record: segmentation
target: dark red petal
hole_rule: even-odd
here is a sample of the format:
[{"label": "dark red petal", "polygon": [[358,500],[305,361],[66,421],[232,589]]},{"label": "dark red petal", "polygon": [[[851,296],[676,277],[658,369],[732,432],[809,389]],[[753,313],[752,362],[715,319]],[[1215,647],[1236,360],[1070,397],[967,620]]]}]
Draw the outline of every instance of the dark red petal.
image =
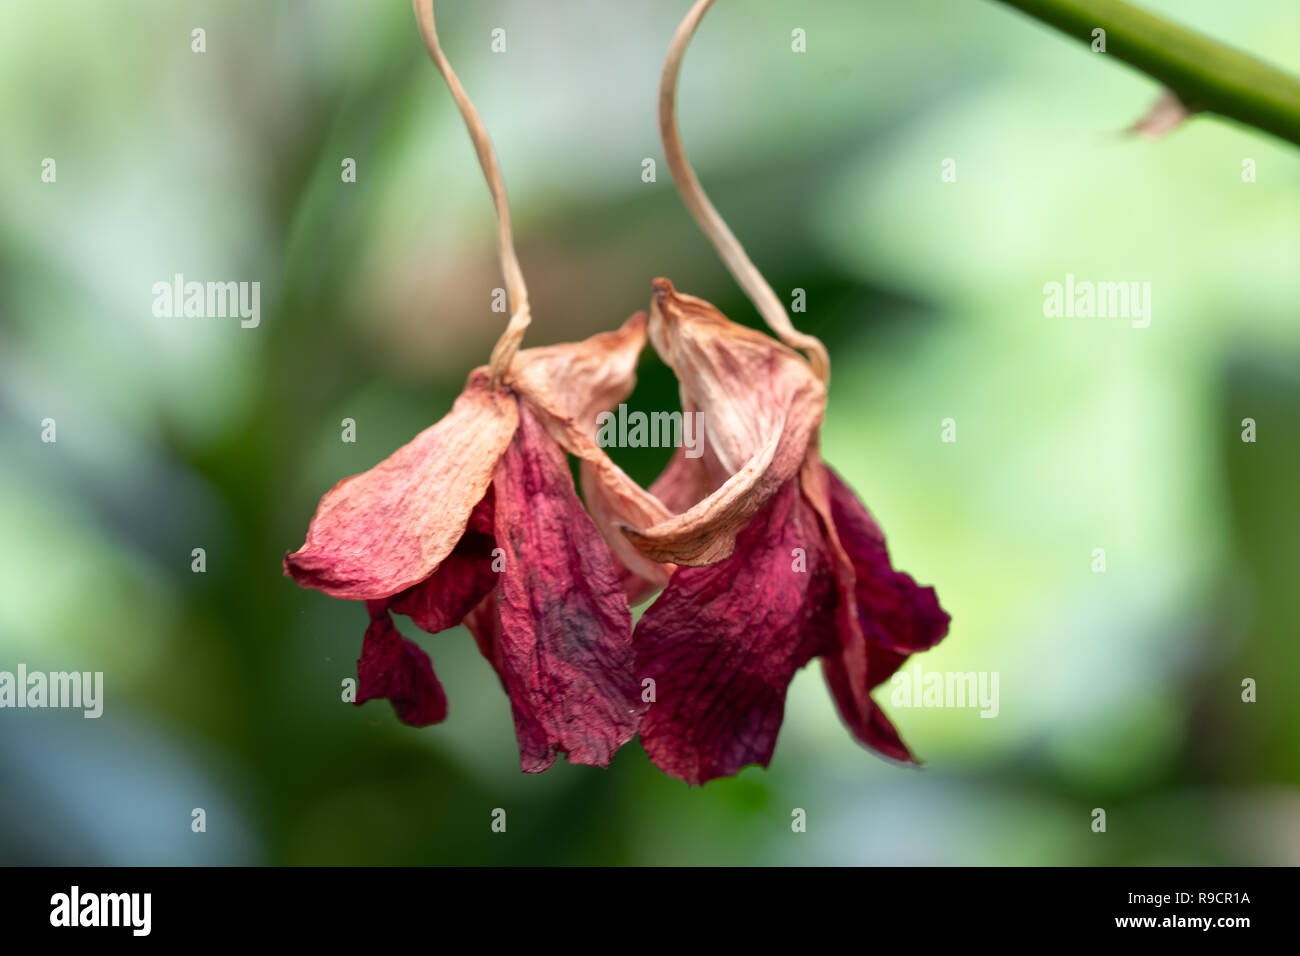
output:
[{"label": "dark red petal", "polygon": [[947,633],[950,617],[941,607],[934,588],[919,586],[909,574],[893,570],[881,530],[851,489],[829,466],[823,466],[829,483],[832,514],[840,540],[853,562],[856,575],[856,591],[860,623],[868,640],[890,650],[905,654],[927,650],[940,642]]},{"label": "dark red petal", "polygon": [[463,622],[474,638],[481,653],[492,665],[505,688],[504,662],[502,658],[500,636],[501,630],[497,594],[495,589],[485,596],[481,603],[466,616]]},{"label": "dark red petal", "polygon": [[447,715],[447,703],[444,691],[434,672],[430,658],[420,647],[400,635],[384,607],[385,601],[370,601],[368,605],[372,621],[366,632],[361,656],[358,662],[358,691],[355,703],[359,706],[372,698],[388,698],[401,721],[415,726],[423,726],[441,722]]},{"label": "dark red petal", "polygon": [[874,644],[868,646],[868,679],[869,688],[873,689],[887,681],[896,673],[909,658],[910,654],[900,654]]},{"label": "dark red petal", "polygon": [[871,688],[868,679],[869,646],[863,632],[856,595],[856,576],[853,562],[838,535],[832,513],[829,472],[823,464],[815,447],[810,448],[800,472],[800,484],[806,498],[819,517],[828,553],[833,565],[836,582],[837,643],[830,654],[835,657],[849,680],[849,687],[854,698],[868,698]]},{"label": "dark red petal", "polygon": [[[507,380],[523,404],[527,405],[557,444],[581,461],[581,480],[585,507],[619,562],[648,583],[648,590],[657,590],[667,583],[669,569],[641,555],[620,530],[621,526],[646,527],[655,525],[671,516],[658,499],[642,488],[611,460],[597,440],[599,414],[615,407],[630,394],[635,383],[635,368],[646,338],[646,315],[638,312],[615,331],[599,334],[577,343],[522,350],[512,364]],[[630,594],[642,587],[629,577],[625,590]]]},{"label": "dark red petal", "polygon": [[[843,718],[856,738],[872,749],[895,760],[911,763],[917,762],[901,739],[893,725],[870,696],[855,694],[851,688],[843,656],[837,653],[826,656],[822,661],[825,678]],[[888,666],[886,659],[881,659],[882,670]],[[895,655],[899,663],[906,658]],[[877,655],[873,652],[871,656],[874,664]],[[874,674],[871,681],[876,682]]]},{"label": "dark red petal", "polygon": [[887,757],[906,762],[916,762],[891,723],[869,693],[893,675],[909,657],[912,648],[890,649],[885,640],[894,645],[916,643],[914,635],[930,635],[941,625],[946,632],[947,616],[939,607],[932,588],[919,588],[907,575],[892,571],[881,530],[842,480],[813,453],[806,462],[800,477],[808,498],[821,517],[830,552],[835,559],[840,602],[838,643],[823,659],[825,677],[844,720],[859,741]]},{"label": "dark red petal", "polygon": [[[693,785],[736,773],[748,764],[769,764],[783,717],[787,687],[798,669],[834,644],[836,595],[833,571],[816,514],[803,498],[796,479],[783,486],[739,534],[732,556],[707,567],[678,567],[664,592],[644,614],[635,632],[639,678],[654,678],[657,698],[643,721],[641,739],[652,761],[664,771]],[[807,570],[795,570],[794,549],[804,549]]]},{"label": "dark red petal", "polygon": [[497,574],[493,569],[493,551],[496,546],[492,531],[494,518],[493,493],[490,488],[470,516],[466,531],[452,552],[429,578],[391,599],[388,607],[394,612],[408,615],[420,628],[430,633],[437,633],[459,624],[497,584]]},{"label": "dark red petal", "polygon": [[565,752],[571,762],[606,767],[615,751],[635,734],[644,708],[633,671],[630,613],[609,550],[576,495],[565,454],[548,436],[527,405],[521,404],[518,432],[499,463],[494,480],[496,499],[496,538],[505,562],[497,594],[500,628],[497,638],[504,684],[511,699],[524,772],[541,772],[553,763],[557,752]]}]

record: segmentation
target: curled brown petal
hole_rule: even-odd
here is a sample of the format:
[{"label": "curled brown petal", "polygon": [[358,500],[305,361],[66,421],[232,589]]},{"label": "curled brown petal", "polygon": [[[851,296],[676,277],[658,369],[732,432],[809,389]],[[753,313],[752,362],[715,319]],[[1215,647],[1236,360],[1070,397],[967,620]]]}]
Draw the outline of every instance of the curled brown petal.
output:
[{"label": "curled brown petal", "polygon": [[643,554],[657,561],[696,566],[710,564],[732,553],[736,535],[776,491],[797,473],[823,415],[826,391],[801,356],[763,334],[731,322],[706,301],[677,293],[667,279],[656,279],[650,329],[651,341],[681,381],[684,407],[698,409],[704,416],[705,459],[715,464],[719,473],[709,477],[720,484],[717,490],[685,511],[653,526],[624,528],[624,534]]},{"label": "curled brown petal", "polygon": [[614,406],[627,397],[634,386],[636,366],[646,341],[647,316],[644,311],[630,316],[617,330],[597,334],[581,341],[527,349],[519,352],[506,382],[524,400],[564,424],[564,428],[587,437],[594,435],[596,414]]},{"label": "curled brown petal", "polygon": [[[594,471],[584,462],[582,468],[583,491],[588,508],[597,524],[612,539],[612,548],[623,564],[624,589],[631,605],[639,604],[664,587],[675,565],[658,562],[642,554],[620,530],[627,527],[628,519],[607,504],[607,498],[600,485],[593,480]],[[672,515],[684,512],[711,493],[715,488],[701,459],[687,457],[684,447],[678,447],[664,470],[648,490]]]}]

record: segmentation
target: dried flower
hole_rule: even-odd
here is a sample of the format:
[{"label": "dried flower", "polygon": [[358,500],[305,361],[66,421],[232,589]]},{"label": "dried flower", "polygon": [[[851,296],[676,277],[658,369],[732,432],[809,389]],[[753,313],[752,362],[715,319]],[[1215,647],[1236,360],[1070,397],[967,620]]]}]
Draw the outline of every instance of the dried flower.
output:
[{"label": "dried flower", "polygon": [[657,698],[641,726],[641,742],[659,768],[692,784],[735,773],[750,763],[769,764],[782,720],[786,691],[797,669],[821,656],[827,681],[843,719],[860,742],[893,759],[912,762],[912,755],[869,694],[912,653],[930,648],[946,634],[949,620],[931,590],[892,568],[880,529],[845,483],[821,461],[816,438],[825,407],[830,358],[820,341],[795,329],[783,305],[705,195],[684,154],[676,119],[676,85],[685,48],[713,0],[697,0],[673,36],[660,79],[659,120],[665,155],[681,198],[780,342],[730,321],[704,300],[677,294],[667,279],[655,280],[649,335],[656,349],[680,380],[684,412],[704,412],[707,450],[698,461],[676,456],[656,486],[680,513],[656,525],[622,529],[646,558],[678,566],[666,588],[640,620],[634,635],[639,673],[656,681]]},{"label": "dried flower", "polygon": [[[635,315],[619,329],[581,342],[519,351],[530,316],[499,171],[482,124],[438,46],[430,0],[414,0],[422,35],[464,116],[496,205],[503,267],[513,314],[486,367],[475,369],[450,413],[376,467],[340,483],[322,499],[302,549],[285,557],[285,571],[302,585],[366,604],[370,620],[359,662],[359,701],[387,697],[403,721],[419,725],[444,720],[448,703],[427,654],[396,631],[394,611],[434,634],[464,622],[498,675],[511,701],[524,771],[542,771],[563,751],[571,761],[603,766],[638,729],[650,758],[665,771],[695,785],[771,759],[793,673],[817,656],[844,721],[861,742],[888,757],[911,762],[912,755],[869,694],[910,656],[941,641],[950,622],[933,592],[892,567],[880,528],[845,483],[820,460],[817,436],[825,408],[830,359],[820,341],[795,330],[778,299],[701,191],[681,148],[674,115],[676,77],[687,41],[712,0],[698,0],[673,39],[661,82],[661,127],[667,160],[685,201],[780,341],[732,322],[705,301],[677,293],[666,279],[655,280],[650,316]],[[702,458],[677,454],[648,492],[611,461],[594,439],[596,416],[628,396],[646,335],[679,379],[684,414],[702,413],[706,432]],[[628,605],[663,590],[633,631]],[[566,455],[579,458],[586,510],[575,492]],[[638,694],[643,678],[653,678],[655,704],[648,708]]]},{"label": "dried flower", "polygon": [[816,436],[825,402],[825,391],[802,356],[765,335],[731,322],[704,300],[678,294],[667,280],[656,280],[650,339],[680,380],[684,406],[703,411],[707,425],[706,453],[698,459],[677,458],[671,466],[675,486],[712,490],[663,524],[624,532],[649,558],[679,565],[666,588],[640,619],[634,635],[638,674],[656,681],[657,698],[641,726],[641,740],[652,760],[664,771],[694,784],[770,761],[782,720],[786,690],[796,671],[815,657],[822,657],[826,678],[844,721],[863,744],[901,762],[914,759],[869,693],[912,653],[930,648],[945,635],[949,619],[932,591],[891,567],[882,532],[848,486],[819,459]]},{"label": "dried flower", "polygon": [[[430,0],[415,0],[415,10],[422,36],[464,116],[497,209],[501,255],[513,315],[487,366],[474,370],[449,414],[370,470],[338,483],[320,502],[302,548],[284,558],[285,572],[300,584],[340,598],[366,602],[370,620],[358,665],[358,704],[377,697],[389,698],[402,721],[418,725],[440,722],[447,714],[447,700],[427,654],[396,631],[390,613],[404,614],[432,634],[466,622],[509,695],[525,772],[549,768],[560,751],[572,762],[606,766],[616,750],[636,733],[644,707],[633,670],[632,624],[619,567],[575,492],[565,452],[580,456],[604,504],[607,521],[654,522],[667,517],[668,511],[613,464],[581,424],[629,394],[636,360],[645,342],[645,315],[633,316],[618,330],[582,342],[518,351],[530,318],[526,289],[513,249],[508,208],[496,160],[481,121],[438,46]],[[667,572],[642,561],[643,568],[666,579]]]}]

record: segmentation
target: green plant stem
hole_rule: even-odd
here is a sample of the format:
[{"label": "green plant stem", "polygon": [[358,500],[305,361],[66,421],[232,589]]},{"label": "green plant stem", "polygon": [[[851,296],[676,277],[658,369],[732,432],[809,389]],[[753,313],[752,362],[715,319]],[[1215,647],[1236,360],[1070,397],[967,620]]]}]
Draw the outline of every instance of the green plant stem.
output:
[{"label": "green plant stem", "polygon": [[1253,57],[1153,15],[1120,0],[999,0],[1091,46],[1093,29],[1105,29],[1105,52],[1144,72],[1171,89],[1189,110],[1214,113],[1256,127],[1300,146],[1300,80]]}]

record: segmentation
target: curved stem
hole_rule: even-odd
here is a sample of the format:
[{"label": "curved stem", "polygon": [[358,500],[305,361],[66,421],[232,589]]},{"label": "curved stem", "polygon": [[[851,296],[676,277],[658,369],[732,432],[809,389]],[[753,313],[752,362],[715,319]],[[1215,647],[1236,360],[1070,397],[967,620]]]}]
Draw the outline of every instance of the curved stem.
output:
[{"label": "curved stem", "polygon": [[1300,80],[1249,55],[1153,15],[1120,0],[999,0],[1089,45],[1094,28],[1106,30],[1106,53],[1132,65],[1170,88],[1189,111],[1208,111],[1247,124],[1300,145]]},{"label": "curved stem", "polygon": [[511,313],[509,323],[493,349],[490,360],[491,381],[494,388],[498,385],[518,349],[531,319],[526,287],[514,248],[509,209],[503,181],[494,150],[482,121],[442,51],[438,41],[434,19],[433,0],[413,0],[414,11],[422,39],[434,63],[442,74],[463,117],[492,197],[498,221],[499,252]]},{"label": "curved stem", "polygon": [[676,119],[676,86],[685,51],[696,29],[714,0],[697,0],[674,34],[662,69],[659,93],[659,126],[666,159],[683,202],[721,256],[726,266],[768,325],[786,345],[805,351],[816,376],[825,383],[829,378],[829,360],[825,347],[816,337],[799,332],[793,325],[781,301],[749,258],[738,240],[709,200],[685,156]]}]

